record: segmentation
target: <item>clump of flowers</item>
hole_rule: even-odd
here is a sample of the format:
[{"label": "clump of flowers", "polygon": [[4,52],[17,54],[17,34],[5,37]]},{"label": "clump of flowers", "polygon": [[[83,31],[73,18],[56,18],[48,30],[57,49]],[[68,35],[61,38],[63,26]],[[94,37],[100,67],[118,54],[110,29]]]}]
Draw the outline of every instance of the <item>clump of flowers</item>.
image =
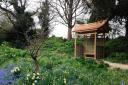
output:
[{"label": "clump of flowers", "polygon": [[39,73],[35,73],[35,72],[31,74],[27,74],[27,79],[26,77],[27,81],[28,82],[32,84],[32,85],[36,85],[38,83],[43,83],[41,81],[43,80],[42,75]]},{"label": "clump of flowers", "polygon": [[66,78],[64,78],[64,84],[66,84]]},{"label": "clump of flowers", "polygon": [[21,68],[19,67],[15,67],[11,70],[11,74],[12,72],[15,76],[20,75],[21,71]]}]

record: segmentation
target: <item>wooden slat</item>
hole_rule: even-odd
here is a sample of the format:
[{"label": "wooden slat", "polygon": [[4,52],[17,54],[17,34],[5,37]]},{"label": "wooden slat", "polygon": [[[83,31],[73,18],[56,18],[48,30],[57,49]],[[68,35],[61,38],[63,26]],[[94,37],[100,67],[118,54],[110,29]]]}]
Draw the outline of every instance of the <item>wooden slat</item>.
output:
[{"label": "wooden slat", "polygon": [[86,55],[96,55],[93,53],[83,53]]}]

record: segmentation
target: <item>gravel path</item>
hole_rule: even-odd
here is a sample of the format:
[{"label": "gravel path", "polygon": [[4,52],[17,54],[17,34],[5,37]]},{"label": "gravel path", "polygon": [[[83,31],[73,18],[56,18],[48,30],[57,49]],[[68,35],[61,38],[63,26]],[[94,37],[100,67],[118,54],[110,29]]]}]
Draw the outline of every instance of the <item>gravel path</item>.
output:
[{"label": "gravel path", "polygon": [[116,68],[118,68],[124,70],[128,70],[128,64],[124,64],[114,63],[107,61],[105,61],[103,62],[109,65],[111,69]]}]

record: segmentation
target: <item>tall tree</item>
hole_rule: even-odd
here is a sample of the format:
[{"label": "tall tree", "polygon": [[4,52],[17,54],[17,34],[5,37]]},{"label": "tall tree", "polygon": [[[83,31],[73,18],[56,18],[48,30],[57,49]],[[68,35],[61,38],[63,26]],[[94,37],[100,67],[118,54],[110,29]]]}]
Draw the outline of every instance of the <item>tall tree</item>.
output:
[{"label": "tall tree", "polygon": [[[90,21],[95,21],[99,19],[103,19],[108,18],[108,20],[113,20],[111,21],[117,22],[117,21],[121,23],[119,24],[125,23],[123,22],[127,23],[125,25],[126,30],[125,28],[126,32],[125,37],[128,38],[128,9],[127,11],[128,5],[128,0],[101,0],[103,1],[99,0],[91,0],[91,8],[92,12],[91,12],[92,14],[90,18]],[[83,0],[86,1],[87,3],[87,0]]]},{"label": "tall tree", "polygon": [[52,3],[50,1],[52,0],[44,0],[46,1],[40,2],[41,7],[40,5],[40,9],[41,11],[38,16],[41,27],[43,34],[42,32],[43,35],[41,36],[48,37],[51,30],[52,29],[51,24],[52,23],[54,18],[55,18],[55,14],[54,14],[52,9],[50,5]]},{"label": "tall tree", "polygon": [[15,37],[16,37],[16,40],[19,40],[20,44],[23,44],[18,46],[22,46],[25,42],[26,45],[27,41],[26,36],[27,36],[27,32],[30,28],[31,27],[32,27],[34,23],[33,22],[32,15],[35,13],[31,13],[26,11],[27,5],[28,0],[2,0],[2,4],[0,4],[0,9],[6,13],[6,15],[10,21],[13,25],[13,27],[15,30],[17,34]]},{"label": "tall tree", "polygon": [[104,19],[109,18],[112,14],[112,10],[113,12],[115,5],[115,1],[117,0],[101,0],[103,1],[99,0],[91,0],[91,7],[90,5],[91,9],[91,13],[90,22],[94,21],[92,22],[99,20],[100,19]]},{"label": "tall tree", "polygon": [[52,5],[56,12],[63,21],[64,22],[60,22],[63,24],[67,26],[68,28],[68,39],[70,40],[72,37],[72,32],[71,31],[75,23],[76,19],[76,17],[82,14],[83,6],[82,5],[82,1],[80,0],[57,0],[52,4],[54,5]]},{"label": "tall tree", "polygon": [[113,16],[114,19],[122,23],[124,22],[124,18],[125,20],[125,24],[126,22],[125,26],[126,30],[125,37],[128,38],[128,8],[127,10],[128,6],[128,0],[118,0],[118,3],[114,11]]}]

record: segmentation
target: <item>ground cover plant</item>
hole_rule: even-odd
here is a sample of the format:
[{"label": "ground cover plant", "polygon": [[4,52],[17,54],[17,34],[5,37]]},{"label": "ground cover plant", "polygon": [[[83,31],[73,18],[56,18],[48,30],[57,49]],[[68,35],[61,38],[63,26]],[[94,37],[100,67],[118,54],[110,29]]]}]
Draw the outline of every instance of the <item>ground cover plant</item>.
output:
[{"label": "ground cover plant", "polygon": [[106,46],[106,53],[107,51],[106,55],[107,53],[106,57],[107,56],[106,60],[107,60],[118,63],[122,63],[127,64],[128,62],[128,48],[127,50],[128,46],[128,39],[124,37],[119,37],[117,38],[108,40],[106,43],[105,48]]},{"label": "ground cover plant", "polygon": [[[73,40],[69,41],[65,40],[61,38],[52,37],[52,38],[47,39],[44,43],[41,49],[41,54],[39,58],[38,59],[40,65],[40,69],[41,69],[39,73],[36,73],[35,74],[32,60],[27,52],[25,56],[21,55],[14,56],[16,59],[15,63],[13,59],[14,58],[10,58],[8,62],[9,63],[1,63],[0,74],[1,76],[3,71],[3,70],[7,70],[9,73],[8,75],[5,71],[4,76],[5,74],[7,75],[6,78],[0,78],[0,81],[1,85],[5,85],[7,83],[1,83],[1,82],[6,80],[11,81],[10,85],[53,85],[127,85],[128,81],[128,72],[127,70],[113,69],[109,69],[109,66],[103,63],[102,60],[84,59],[77,57],[79,58],[74,58],[73,55]],[[4,49],[15,49],[15,52],[12,51],[14,50],[9,50],[9,52],[14,54],[14,53],[26,52],[26,51],[9,47],[9,46],[3,45],[1,45],[0,48],[3,48],[5,46]],[[14,70],[17,69],[16,74],[14,74]],[[4,57],[0,55],[1,61],[3,58]],[[0,51],[6,53],[6,51],[2,51],[2,50]],[[10,56],[10,54],[7,54],[7,56]],[[13,71],[12,73],[10,72]]]}]

